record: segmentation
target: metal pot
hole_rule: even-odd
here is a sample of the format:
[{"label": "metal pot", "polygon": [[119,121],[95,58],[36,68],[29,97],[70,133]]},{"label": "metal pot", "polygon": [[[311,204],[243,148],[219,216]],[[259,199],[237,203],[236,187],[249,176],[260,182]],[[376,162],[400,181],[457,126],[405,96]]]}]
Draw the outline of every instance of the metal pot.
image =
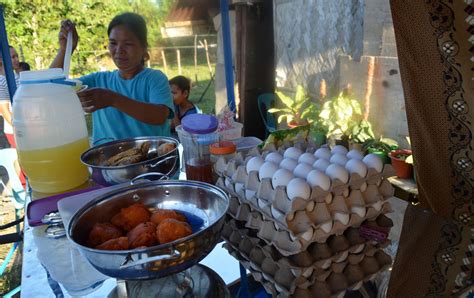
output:
[{"label": "metal pot", "polygon": [[[130,181],[140,175],[147,173],[155,172],[163,176],[171,177],[177,172],[179,165],[178,141],[170,137],[138,137],[136,138],[113,141],[93,147],[88,150],[81,155],[81,161],[88,166],[93,181],[101,185],[112,185]],[[150,155],[156,154],[157,148],[162,144],[167,142],[175,144],[175,149],[165,155],[153,157],[141,162],[128,165],[118,166],[105,166],[101,165],[109,158],[121,152],[138,146],[147,141],[152,143],[148,153]]]},{"label": "metal pot", "polygon": [[[85,205],[73,215],[67,227],[67,236],[75,245],[88,261],[99,271],[105,275],[120,279],[131,280],[157,278],[180,272],[197,263],[207,255],[220,240],[221,233],[224,223],[225,215],[229,206],[229,199],[225,192],[214,186],[205,183],[193,181],[153,181],[136,184],[103,195]],[[146,248],[116,251],[99,250],[87,247],[86,242],[90,231],[95,223],[107,222],[123,208],[138,202],[142,203],[150,209],[160,208],[177,210],[184,213],[193,227],[193,234],[187,237],[179,239],[173,242]],[[197,225],[199,230],[194,231]]]}]

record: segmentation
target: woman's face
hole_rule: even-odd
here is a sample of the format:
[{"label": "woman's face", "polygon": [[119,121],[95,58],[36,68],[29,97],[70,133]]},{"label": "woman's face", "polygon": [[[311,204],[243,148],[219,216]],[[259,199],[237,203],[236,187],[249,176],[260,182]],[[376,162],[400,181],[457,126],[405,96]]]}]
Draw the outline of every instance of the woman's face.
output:
[{"label": "woman's face", "polygon": [[137,68],[137,66],[141,66],[141,62],[146,53],[146,49],[140,42],[136,35],[131,32],[125,25],[120,25],[113,28],[110,33],[109,38],[109,43],[108,48],[111,56],[116,66],[121,70],[127,71],[128,70],[133,70]]},{"label": "woman's face", "polygon": [[187,93],[189,92],[181,90],[177,85],[171,85],[171,92],[173,96],[173,101],[175,105],[179,105],[185,101],[187,96]]},{"label": "woman's face", "polygon": [[19,71],[19,57],[15,49],[14,48],[10,48],[10,55],[12,62],[13,69],[17,72]]}]

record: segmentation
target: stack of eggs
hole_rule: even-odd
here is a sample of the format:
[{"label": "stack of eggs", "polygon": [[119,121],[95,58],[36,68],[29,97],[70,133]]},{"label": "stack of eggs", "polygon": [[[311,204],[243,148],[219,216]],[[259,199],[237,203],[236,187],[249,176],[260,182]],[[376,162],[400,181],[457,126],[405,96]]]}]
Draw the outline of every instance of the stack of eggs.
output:
[{"label": "stack of eggs", "polygon": [[[331,149],[324,147],[314,150],[298,144],[293,146],[261,152],[256,150],[245,156],[236,155],[234,159],[227,162],[221,161],[216,164],[216,171],[220,177],[217,184],[231,193],[231,207],[229,213],[240,225],[251,230],[262,243],[275,249],[278,253],[287,258],[306,252],[316,243],[324,244],[336,236],[341,236],[348,228],[357,228],[363,223],[375,220],[380,216],[391,211],[386,198],[393,196],[393,189],[386,179],[390,167],[385,167],[378,156],[371,154],[365,156],[356,149],[348,151],[344,146],[336,146]],[[345,289],[330,289],[332,295]],[[338,276],[326,272],[332,268],[324,268],[326,276]],[[307,280],[312,283],[321,283],[322,279]],[[330,283],[331,279],[323,281]],[[234,250],[240,250],[234,246]]]}]

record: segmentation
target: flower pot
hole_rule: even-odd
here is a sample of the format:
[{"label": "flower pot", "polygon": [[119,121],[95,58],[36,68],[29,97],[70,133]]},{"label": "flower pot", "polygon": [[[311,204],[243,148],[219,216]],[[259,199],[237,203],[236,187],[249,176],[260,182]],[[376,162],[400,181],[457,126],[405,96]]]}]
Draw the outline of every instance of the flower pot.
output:
[{"label": "flower pot", "polygon": [[291,121],[287,123],[289,129],[295,128],[299,126],[307,125],[308,123],[305,121],[301,123],[297,122],[294,120]]},{"label": "flower pot", "polygon": [[400,150],[395,150],[390,152],[389,155],[392,162],[392,165],[396,173],[397,177],[405,179],[409,179],[413,177],[413,167],[412,165],[405,162],[405,159],[398,157],[398,156],[403,154],[404,155],[408,156],[412,154],[412,150],[406,150],[402,149]]},{"label": "flower pot", "polygon": [[351,141],[349,143],[349,150],[355,149],[361,151],[361,152],[363,151],[363,147],[361,143],[358,143]]},{"label": "flower pot", "polygon": [[388,154],[383,151],[380,151],[376,149],[370,148],[367,151],[368,153],[377,155],[378,156],[379,156],[384,164],[389,164],[391,163],[391,159],[389,158]]}]

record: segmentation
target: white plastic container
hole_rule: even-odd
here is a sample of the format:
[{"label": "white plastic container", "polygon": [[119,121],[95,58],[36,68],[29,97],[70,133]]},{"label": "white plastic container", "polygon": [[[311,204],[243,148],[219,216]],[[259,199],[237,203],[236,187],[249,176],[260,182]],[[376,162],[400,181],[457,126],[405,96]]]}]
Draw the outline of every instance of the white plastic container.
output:
[{"label": "white plastic container", "polygon": [[62,69],[48,69],[37,71],[26,71],[20,73],[20,85],[14,97],[13,104],[13,125],[20,165],[27,176],[33,190],[42,193],[57,193],[72,189],[84,183],[88,178],[87,167],[80,162],[80,155],[89,148],[87,127],[83,111],[79,100],[70,82],[64,80]]}]

